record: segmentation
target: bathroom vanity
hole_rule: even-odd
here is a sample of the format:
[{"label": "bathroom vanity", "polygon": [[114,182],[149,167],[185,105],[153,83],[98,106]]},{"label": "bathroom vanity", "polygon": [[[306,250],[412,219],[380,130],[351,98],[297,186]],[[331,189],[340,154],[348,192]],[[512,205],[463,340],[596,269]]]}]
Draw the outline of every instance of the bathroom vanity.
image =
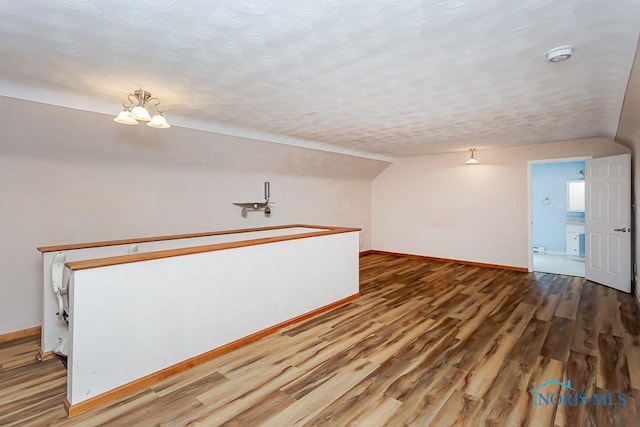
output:
[{"label": "bathroom vanity", "polygon": [[578,217],[573,218],[567,218],[566,227],[566,251],[568,256],[580,258],[584,249],[581,251],[581,246],[584,248],[584,237],[585,231],[584,218]]},{"label": "bathroom vanity", "polygon": [[567,183],[567,211],[568,215],[582,215],[580,216],[567,216],[566,221],[566,254],[571,257],[582,258],[584,255],[584,244],[585,226],[584,222],[585,202],[585,180],[569,180]]}]

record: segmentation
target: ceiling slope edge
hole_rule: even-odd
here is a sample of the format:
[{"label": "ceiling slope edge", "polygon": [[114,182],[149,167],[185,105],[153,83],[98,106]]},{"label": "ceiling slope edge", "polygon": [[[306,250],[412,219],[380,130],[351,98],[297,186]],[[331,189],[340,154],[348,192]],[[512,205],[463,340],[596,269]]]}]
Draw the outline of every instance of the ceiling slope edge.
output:
[{"label": "ceiling slope edge", "polygon": [[[351,149],[323,142],[314,141],[278,134],[221,123],[209,121],[193,119],[177,115],[173,115],[168,111],[172,126],[181,127],[208,132],[281,144],[322,151],[386,162],[392,162],[394,158],[386,155],[360,150]],[[54,90],[30,87],[0,80],[0,96],[85,111],[114,116],[117,112],[119,106],[87,96],[80,96]]]},{"label": "ceiling slope edge", "polygon": [[327,143],[309,140],[253,129],[245,128],[218,122],[193,119],[181,116],[172,116],[171,121],[175,125],[192,129],[238,137],[246,138],[299,147],[363,158],[373,160],[388,162],[392,162],[394,158],[386,155],[360,150],[351,149]]},{"label": "ceiling slope edge", "polygon": [[636,138],[633,137],[634,132],[640,136],[640,125],[637,125],[637,117],[640,110],[640,38],[639,36],[630,72],[625,91],[624,97],[620,107],[620,111],[614,139],[616,142],[620,142],[627,146],[634,143]]}]

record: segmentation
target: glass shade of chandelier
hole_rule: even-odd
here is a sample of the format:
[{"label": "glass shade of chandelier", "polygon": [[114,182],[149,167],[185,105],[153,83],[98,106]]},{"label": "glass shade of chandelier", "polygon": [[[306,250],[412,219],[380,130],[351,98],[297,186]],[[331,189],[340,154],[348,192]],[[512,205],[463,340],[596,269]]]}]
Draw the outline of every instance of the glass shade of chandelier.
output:
[{"label": "glass shade of chandelier", "polygon": [[[113,120],[117,123],[128,125],[137,125],[141,121],[147,122],[147,126],[160,129],[169,128],[170,126],[163,115],[163,111],[158,108],[160,101],[158,98],[152,97],[152,93],[139,89],[127,96],[127,100],[123,104],[123,109]],[[149,113],[150,108],[154,112],[153,116]]]}]

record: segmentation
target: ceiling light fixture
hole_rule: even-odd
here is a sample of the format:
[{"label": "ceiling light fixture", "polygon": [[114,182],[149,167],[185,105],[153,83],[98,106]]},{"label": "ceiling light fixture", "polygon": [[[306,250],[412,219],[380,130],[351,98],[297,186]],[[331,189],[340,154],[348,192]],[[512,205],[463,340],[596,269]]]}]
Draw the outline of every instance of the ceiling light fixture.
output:
[{"label": "ceiling light fixture", "polygon": [[[158,98],[152,97],[152,93],[139,89],[127,96],[127,100],[123,104],[123,109],[113,120],[114,122],[127,125],[136,125],[141,121],[146,121],[149,127],[162,129],[171,127],[163,116],[163,111],[158,108],[160,101]],[[149,107],[153,108],[155,113],[152,117],[148,109]],[[156,105],[151,105],[153,103]]]},{"label": "ceiling light fixture", "polygon": [[476,158],[475,160],[474,154],[476,150],[476,148],[470,148],[469,150],[471,153],[470,158],[464,163],[468,165],[478,164],[480,163]]},{"label": "ceiling light fixture", "polygon": [[570,46],[561,46],[550,50],[547,53],[547,58],[548,62],[560,62],[571,58],[574,49]]}]

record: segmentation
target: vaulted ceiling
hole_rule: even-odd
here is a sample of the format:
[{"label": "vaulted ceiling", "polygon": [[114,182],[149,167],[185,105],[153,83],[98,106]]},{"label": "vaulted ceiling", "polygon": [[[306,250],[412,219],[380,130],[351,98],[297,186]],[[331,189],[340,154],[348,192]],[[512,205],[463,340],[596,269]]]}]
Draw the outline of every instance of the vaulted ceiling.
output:
[{"label": "vaulted ceiling", "polygon": [[[562,0],[425,0],[421,1],[367,0],[227,0],[223,1],[171,0],[105,1],[95,0],[38,1],[4,2],[0,11],[0,95],[112,115],[116,115],[127,94],[142,87],[160,98],[168,120],[176,127],[184,127],[382,159],[462,150],[471,147],[493,147],[597,136],[614,138],[640,31],[640,0]],[[575,47],[573,58],[559,63],[546,62],[546,51],[563,44]]]}]

